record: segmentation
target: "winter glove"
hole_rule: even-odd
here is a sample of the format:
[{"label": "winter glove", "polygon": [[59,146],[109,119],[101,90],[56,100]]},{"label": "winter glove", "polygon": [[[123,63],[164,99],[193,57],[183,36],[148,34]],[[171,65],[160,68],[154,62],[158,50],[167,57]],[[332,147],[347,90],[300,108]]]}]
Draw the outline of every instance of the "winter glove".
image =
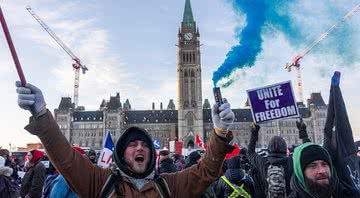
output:
[{"label": "winter glove", "polygon": [[40,89],[29,83],[27,83],[23,88],[20,81],[16,81],[16,87],[17,87],[16,91],[18,94],[18,105],[23,109],[30,111],[33,116],[38,117],[46,113],[46,104],[42,93]]},{"label": "winter glove", "polygon": [[227,134],[230,127],[234,120],[235,116],[230,107],[230,104],[228,103],[226,98],[223,98],[223,102],[224,102],[219,108],[217,104],[214,104],[213,108],[212,109],[212,118],[214,126],[215,131],[219,136],[226,137]]},{"label": "winter glove", "polygon": [[296,125],[299,131],[299,138],[302,139],[308,138],[308,136],[306,126],[302,119],[300,117],[300,121],[296,121]]},{"label": "winter glove", "polygon": [[335,71],[333,75],[331,85],[337,87],[339,87],[340,79],[340,72],[339,71]]},{"label": "winter glove", "polygon": [[258,136],[259,131],[261,127],[258,125],[254,123],[252,123],[251,128],[251,133],[255,135],[256,136]]}]

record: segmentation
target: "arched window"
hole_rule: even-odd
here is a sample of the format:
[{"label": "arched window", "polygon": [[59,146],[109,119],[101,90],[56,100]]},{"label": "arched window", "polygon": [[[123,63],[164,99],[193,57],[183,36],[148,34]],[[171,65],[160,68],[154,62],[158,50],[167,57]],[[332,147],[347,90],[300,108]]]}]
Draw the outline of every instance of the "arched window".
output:
[{"label": "arched window", "polygon": [[188,72],[186,68],[184,71],[184,77],[188,77]]},{"label": "arched window", "polygon": [[185,121],[186,119],[186,125],[189,126],[194,126],[194,121],[195,117],[193,113],[191,112],[189,112],[186,116]]}]

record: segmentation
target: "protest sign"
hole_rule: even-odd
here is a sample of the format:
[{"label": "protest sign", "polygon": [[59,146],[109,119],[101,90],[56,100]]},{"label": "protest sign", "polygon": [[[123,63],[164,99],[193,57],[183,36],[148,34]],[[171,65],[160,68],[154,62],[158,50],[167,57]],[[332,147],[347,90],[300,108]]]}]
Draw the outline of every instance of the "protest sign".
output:
[{"label": "protest sign", "polygon": [[299,117],[299,113],[298,109],[291,84],[291,81],[283,82],[267,86],[249,90],[247,92],[250,104],[252,110],[252,114],[254,122],[259,123],[274,120],[287,118],[294,117]]}]

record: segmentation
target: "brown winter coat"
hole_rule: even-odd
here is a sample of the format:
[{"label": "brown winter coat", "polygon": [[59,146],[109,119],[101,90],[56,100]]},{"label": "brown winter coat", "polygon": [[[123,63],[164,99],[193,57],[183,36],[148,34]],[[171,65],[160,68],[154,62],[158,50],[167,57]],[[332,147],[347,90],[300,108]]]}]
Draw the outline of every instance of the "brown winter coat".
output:
[{"label": "brown winter coat", "polygon": [[[31,133],[38,136],[42,142],[50,159],[57,169],[64,177],[72,190],[81,197],[86,198],[98,197],[103,186],[110,173],[110,169],[104,169],[94,166],[89,160],[84,158],[80,153],[73,150],[68,142],[61,132],[58,126],[54,120],[49,110],[46,114],[37,119],[31,118],[30,124],[24,128]],[[211,137],[209,145],[203,160],[198,164],[180,172],[169,174],[162,174],[169,186],[171,197],[187,197],[185,198],[197,197],[219,176],[222,163],[225,157],[226,153],[230,148],[227,142],[220,138],[215,133]],[[156,189],[153,181],[149,182],[140,191],[133,184],[124,177],[123,181],[119,186],[125,197],[160,197],[159,193]]]}]

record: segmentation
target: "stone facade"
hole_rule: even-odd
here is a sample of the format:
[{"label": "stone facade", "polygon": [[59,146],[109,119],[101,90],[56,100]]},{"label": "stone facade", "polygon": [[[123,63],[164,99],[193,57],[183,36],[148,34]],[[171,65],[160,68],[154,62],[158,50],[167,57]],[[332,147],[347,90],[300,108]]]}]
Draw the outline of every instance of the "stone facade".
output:
[{"label": "stone facade", "polygon": [[[63,97],[57,109],[55,109],[55,118],[61,130],[70,143],[76,145],[86,147],[92,147],[96,149],[101,149],[107,131],[110,132],[115,142],[126,128],[133,126],[141,127],[145,129],[155,138],[159,139],[162,146],[167,146],[167,141],[177,139],[184,142],[184,146],[187,147],[189,143],[194,142],[195,135],[199,135],[206,141],[213,131],[210,104],[208,100],[202,101],[201,69],[200,46],[200,34],[193,17],[190,2],[190,0],[186,0],[184,14],[178,33],[178,59],[177,63],[178,89],[178,100],[177,102],[178,110],[176,110],[174,101],[170,100],[165,110],[160,103],[160,109],[155,109],[154,103],[152,110],[132,110],[131,105],[128,99],[122,104],[119,93],[111,97],[109,101],[103,100],[97,111],[85,111],[84,107],[74,108],[71,98]],[[325,123],[327,107],[322,98],[320,93],[312,93],[307,102],[307,106],[300,104],[298,105],[302,117],[307,126],[308,132],[311,140],[316,143],[322,144],[323,138],[323,130]],[[301,143],[298,137],[296,126],[296,119],[286,119],[262,124],[259,138],[258,147],[266,147],[268,142],[272,136],[277,135],[283,136],[289,145]],[[250,129],[252,121],[251,110],[246,102],[244,109],[233,109],[235,116],[235,120],[231,129],[234,135],[233,143],[237,143],[241,146],[247,146],[250,138]]]}]

